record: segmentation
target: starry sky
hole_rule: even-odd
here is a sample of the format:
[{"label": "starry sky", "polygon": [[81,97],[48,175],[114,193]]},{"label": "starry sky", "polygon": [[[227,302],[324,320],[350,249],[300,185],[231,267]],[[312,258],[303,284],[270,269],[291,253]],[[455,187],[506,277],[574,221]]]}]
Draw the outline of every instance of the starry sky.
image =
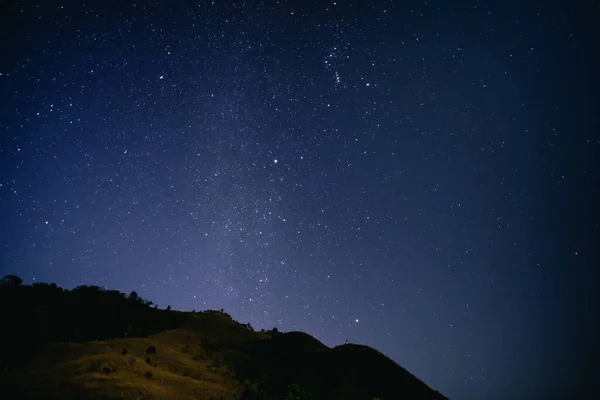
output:
[{"label": "starry sky", "polygon": [[68,289],[85,283],[138,294],[160,305],[182,310],[225,309],[235,319],[257,328],[306,331],[330,346],[351,342],[372,345],[451,399],[546,399],[594,391],[591,375],[598,365],[596,244],[600,231],[593,201],[599,195],[598,50],[592,39],[600,9],[591,2],[539,7],[533,2],[269,1],[0,1],[0,274],[16,273],[27,282],[54,282]]}]

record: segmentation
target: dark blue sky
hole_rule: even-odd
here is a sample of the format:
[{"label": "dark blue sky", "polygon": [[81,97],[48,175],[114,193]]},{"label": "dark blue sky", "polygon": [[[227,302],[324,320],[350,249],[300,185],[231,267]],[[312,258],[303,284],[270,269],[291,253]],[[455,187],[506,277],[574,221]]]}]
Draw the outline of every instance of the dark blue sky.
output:
[{"label": "dark blue sky", "polygon": [[236,319],[259,328],[306,331],[331,346],[349,341],[374,346],[451,399],[547,399],[594,391],[592,373],[598,366],[597,269],[598,218],[593,206],[598,196],[598,49],[592,39],[600,13],[597,5],[541,6],[508,2],[297,1],[249,1],[176,1],[2,2],[0,26],[0,274],[17,273],[28,283],[53,281],[66,288],[87,284],[137,292],[161,306],[184,310],[223,308]]}]

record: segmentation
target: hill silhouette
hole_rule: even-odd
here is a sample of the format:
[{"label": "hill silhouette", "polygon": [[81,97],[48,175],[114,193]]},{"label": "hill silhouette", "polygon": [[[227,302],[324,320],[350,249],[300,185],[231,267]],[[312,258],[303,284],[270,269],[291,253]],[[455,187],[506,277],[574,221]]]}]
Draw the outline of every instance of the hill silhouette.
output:
[{"label": "hill silhouette", "polygon": [[367,346],[348,344],[331,348],[304,332],[254,331],[249,324],[238,323],[223,311],[183,312],[167,309],[161,310],[133,292],[129,295],[95,286],[80,286],[72,290],[65,290],[54,284],[23,285],[17,276],[8,276],[0,281],[0,309],[3,321],[0,338],[5,346],[0,363],[0,397],[4,399],[150,399],[323,400],[423,399],[440,400],[446,398],[433,390],[383,354]]}]

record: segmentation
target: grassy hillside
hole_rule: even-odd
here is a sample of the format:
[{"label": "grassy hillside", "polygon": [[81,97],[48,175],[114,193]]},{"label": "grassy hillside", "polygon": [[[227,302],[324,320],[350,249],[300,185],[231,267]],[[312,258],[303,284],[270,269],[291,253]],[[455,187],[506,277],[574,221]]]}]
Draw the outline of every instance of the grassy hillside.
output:
[{"label": "grassy hillside", "polygon": [[300,332],[281,333],[277,331],[255,332],[249,326],[238,323],[221,310],[190,313],[153,308],[150,302],[140,298],[134,293],[128,296],[118,292],[85,286],[69,291],[50,285],[22,286],[20,282],[8,279],[0,285],[0,308],[4,322],[0,337],[5,345],[5,355],[0,360],[0,397],[4,399],[166,399],[304,400],[445,399],[384,355],[367,346],[347,345],[329,348],[310,335]]}]

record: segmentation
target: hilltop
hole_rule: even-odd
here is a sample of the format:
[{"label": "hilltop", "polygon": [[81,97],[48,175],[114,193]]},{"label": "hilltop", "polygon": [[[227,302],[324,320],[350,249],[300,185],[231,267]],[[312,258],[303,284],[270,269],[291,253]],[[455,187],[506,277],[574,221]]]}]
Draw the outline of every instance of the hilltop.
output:
[{"label": "hilltop", "polygon": [[159,309],[133,292],[129,295],[95,286],[81,286],[69,291],[52,284],[22,285],[19,277],[7,276],[0,283],[0,309],[2,313],[3,327],[0,338],[5,347],[0,363],[1,398],[6,399],[150,399],[321,400],[373,400],[410,399],[443,400],[444,396],[433,390],[386,356],[367,346],[348,344],[330,348],[310,335],[301,332],[255,331],[247,324],[236,322],[224,311],[185,312]]}]

